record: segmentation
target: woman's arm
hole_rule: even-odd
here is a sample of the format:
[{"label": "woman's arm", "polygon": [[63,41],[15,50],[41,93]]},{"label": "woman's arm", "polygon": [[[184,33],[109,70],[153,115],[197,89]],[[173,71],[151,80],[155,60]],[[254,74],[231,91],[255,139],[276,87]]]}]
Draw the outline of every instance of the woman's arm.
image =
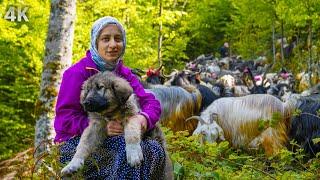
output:
[{"label": "woman's arm", "polygon": [[80,100],[81,87],[86,78],[79,72],[73,71],[71,68],[64,73],[58,96],[56,108],[56,114],[54,123],[54,127],[56,132],[55,142],[61,142],[67,140],[73,136],[77,135],[81,135],[84,130],[88,125],[88,118],[86,114],[81,106]]},{"label": "woman's arm", "polygon": [[153,129],[155,125],[159,119],[161,114],[161,108],[160,103],[155,97],[152,93],[147,93],[144,89],[142,85],[137,78],[131,71],[129,68],[123,67],[121,75],[129,82],[134,91],[134,92],[138,98],[141,110],[140,114],[144,116],[146,118],[147,122],[147,128],[148,130]]}]

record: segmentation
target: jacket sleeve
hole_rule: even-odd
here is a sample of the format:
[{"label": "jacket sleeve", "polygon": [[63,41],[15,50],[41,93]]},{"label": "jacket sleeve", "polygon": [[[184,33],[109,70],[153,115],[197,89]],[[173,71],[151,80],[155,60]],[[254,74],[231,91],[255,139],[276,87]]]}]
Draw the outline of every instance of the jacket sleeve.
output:
[{"label": "jacket sleeve", "polygon": [[71,72],[69,68],[63,75],[63,76],[57,101],[56,110],[56,114],[54,124],[55,130],[57,134],[55,141],[61,142],[66,140],[73,136],[77,135],[81,135],[84,130],[88,125],[88,118],[86,114],[81,106],[80,101],[80,97],[81,87],[86,78],[80,72],[72,71]]},{"label": "jacket sleeve", "polygon": [[135,75],[133,74],[129,68],[124,69],[125,74],[124,75],[126,79],[130,84],[134,91],[134,92],[138,98],[138,99],[140,106],[140,110],[141,108],[140,114],[141,114],[146,117],[147,121],[148,130],[153,129],[155,125],[160,118],[161,112],[161,108],[160,103],[152,93],[147,93],[144,89],[142,85]]}]

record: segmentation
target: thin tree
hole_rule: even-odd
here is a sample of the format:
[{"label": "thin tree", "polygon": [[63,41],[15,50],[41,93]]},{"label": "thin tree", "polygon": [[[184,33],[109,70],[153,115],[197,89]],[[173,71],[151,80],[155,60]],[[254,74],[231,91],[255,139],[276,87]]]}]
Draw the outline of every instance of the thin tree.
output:
[{"label": "thin tree", "polygon": [[159,24],[159,30],[158,34],[159,32],[158,39],[158,58],[159,66],[162,65],[162,56],[161,52],[162,48],[162,18],[161,20],[162,16],[163,7],[162,4],[162,0],[159,0],[159,14],[158,16],[160,21]]},{"label": "thin tree", "polygon": [[272,46],[273,60],[273,64],[275,64],[276,60],[276,48],[275,35],[275,31],[276,21],[278,17],[277,18],[277,14],[275,8],[276,4],[276,0],[272,0],[270,1],[272,5],[271,7],[272,7],[271,13],[272,19]]},{"label": "thin tree", "polygon": [[313,85],[312,82],[311,73],[312,75],[312,67],[313,63],[312,58],[312,38],[313,34],[312,29],[313,22],[311,16],[311,3],[308,1],[306,1],[305,4],[307,10],[308,16],[307,22],[308,30],[307,49],[308,47],[308,74],[309,80],[308,85],[309,83],[309,88]]},{"label": "thin tree", "polygon": [[76,11],[76,0],[51,0],[51,6],[49,24],[45,48],[45,55],[43,63],[43,68],[39,98],[36,105],[37,111],[37,120],[35,128],[35,139],[36,155],[38,155],[45,151],[47,147],[47,142],[51,142],[54,135],[53,126],[54,110],[57,94],[60,84],[61,76],[66,68],[70,66],[72,61],[72,49],[74,33],[74,26]]},{"label": "thin tree", "polygon": [[272,45],[273,59],[273,64],[275,64],[276,60],[276,54],[275,39],[275,20],[272,20]]},{"label": "thin tree", "polygon": [[281,58],[281,64],[283,68],[284,65],[284,37],[285,39],[284,34],[284,21],[285,20],[281,19],[281,42],[280,46]]}]

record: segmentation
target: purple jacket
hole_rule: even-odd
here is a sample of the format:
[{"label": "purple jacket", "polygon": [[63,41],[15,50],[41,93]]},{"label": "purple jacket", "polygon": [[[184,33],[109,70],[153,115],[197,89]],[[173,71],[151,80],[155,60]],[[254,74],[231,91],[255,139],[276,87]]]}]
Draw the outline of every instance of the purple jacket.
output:
[{"label": "purple jacket", "polygon": [[[55,142],[62,142],[67,140],[76,135],[81,135],[84,130],[88,125],[88,118],[86,113],[83,109],[80,103],[80,93],[82,84],[91,76],[97,73],[97,67],[91,58],[91,55],[89,51],[87,51],[86,56],[78,62],[69,68],[64,72],[60,89],[58,96],[56,107],[56,113],[55,117],[54,126],[56,133]],[[145,116],[147,120],[147,125],[149,130],[153,128],[160,117],[161,111],[160,102],[156,99],[154,95],[150,93],[146,93],[143,87],[139,81],[129,68],[123,65],[121,59],[114,71],[116,75],[125,79],[129,82],[135,93],[138,98],[141,110],[141,114]]]}]

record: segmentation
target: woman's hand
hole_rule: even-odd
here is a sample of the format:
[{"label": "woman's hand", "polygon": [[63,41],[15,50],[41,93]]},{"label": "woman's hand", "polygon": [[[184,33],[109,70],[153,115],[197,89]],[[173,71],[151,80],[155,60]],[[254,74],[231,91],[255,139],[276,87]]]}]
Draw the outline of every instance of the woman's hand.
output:
[{"label": "woman's hand", "polygon": [[123,126],[122,126],[121,122],[117,121],[109,121],[107,124],[106,130],[107,132],[107,136],[114,136],[123,134],[124,130]]},{"label": "woman's hand", "polygon": [[140,114],[136,114],[138,115],[135,115],[129,118],[128,122],[129,126],[131,124],[140,124],[138,125],[141,129],[143,133],[144,132],[147,130],[147,119],[145,118],[146,117]]},{"label": "woman's hand", "polygon": [[[124,130],[124,128],[120,121],[109,121],[107,124],[106,130],[107,132],[107,136],[114,136],[123,134]],[[145,132],[147,128],[147,121],[145,117],[142,115],[138,114],[129,118],[128,126],[132,126],[131,125],[135,126],[138,125],[140,129],[141,127],[142,132]]]}]

